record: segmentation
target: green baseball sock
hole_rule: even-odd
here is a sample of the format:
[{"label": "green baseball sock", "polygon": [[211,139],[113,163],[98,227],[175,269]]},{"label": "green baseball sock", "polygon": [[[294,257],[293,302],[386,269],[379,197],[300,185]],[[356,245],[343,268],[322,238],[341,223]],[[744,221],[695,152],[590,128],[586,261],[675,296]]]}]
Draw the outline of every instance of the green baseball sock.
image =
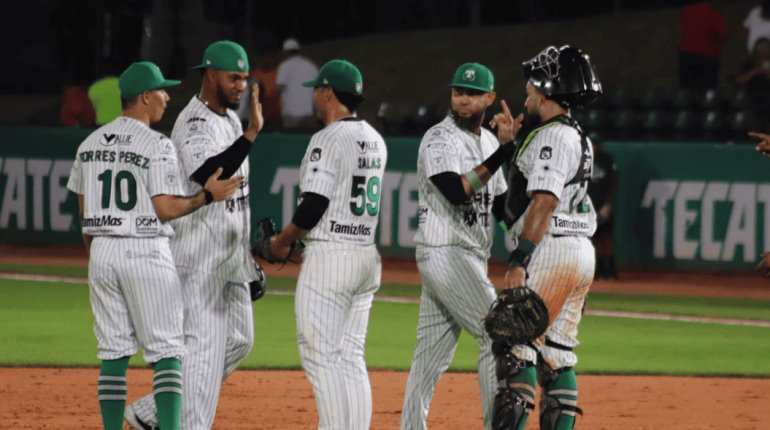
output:
[{"label": "green baseball sock", "polygon": [[155,402],[157,407],[158,424],[160,429],[165,430],[180,430],[181,422],[182,390],[182,382],[181,361],[176,358],[166,358],[155,363],[154,368],[153,390]]},{"label": "green baseball sock", "polygon": [[[552,397],[557,398],[562,404],[573,405],[577,405],[577,388],[576,375],[574,369],[558,374],[557,378],[545,387],[545,391]],[[575,419],[574,412],[563,410],[559,416],[556,425],[556,430],[572,430],[574,427]]]},{"label": "green baseball sock", "polygon": [[105,430],[122,430],[125,405],[127,394],[126,373],[130,357],[124,357],[116,360],[103,360],[101,365],[100,374],[98,381],[98,396],[101,413]]},{"label": "green baseball sock", "polygon": [[[508,378],[509,387],[521,395],[530,402],[534,403],[536,380],[536,368],[533,366],[523,368],[517,375]],[[525,430],[527,420],[529,414],[527,412],[523,417],[516,430]]]}]

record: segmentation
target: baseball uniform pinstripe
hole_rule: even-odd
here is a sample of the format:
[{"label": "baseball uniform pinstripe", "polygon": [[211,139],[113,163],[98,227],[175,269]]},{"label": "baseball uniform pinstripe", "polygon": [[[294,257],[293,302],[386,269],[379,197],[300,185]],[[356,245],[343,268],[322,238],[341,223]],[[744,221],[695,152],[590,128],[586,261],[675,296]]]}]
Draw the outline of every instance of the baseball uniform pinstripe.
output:
[{"label": "baseball uniform pinstripe", "polygon": [[181,286],[174,266],[168,239],[173,233],[171,227],[156,217],[151,197],[159,194],[182,195],[176,151],[170,140],[138,121],[127,117],[120,117],[92,133],[79,147],[67,186],[71,191],[84,196],[83,233],[94,237],[89,257],[89,291],[95,320],[94,329],[98,343],[98,357],[102,360],[113,360],[135,354],[141,344],[146,362],[154,363],[164,358],[181,358],[185,351],[183,343]]},{"label": "baseball uniform pinstripe", "polygon": [[[580,321],[583,302],[592,282],[595,258],[593,247],[589,239],[596,229],[596,215],[592,204],[587,195],[588,178],[576,178],[583,162],[582,170],[590,175],[592,166],[593,150],[590,143],[583,149],[578,131],[573,127],[557,122],[550,122],[529,135],[519,151],[516,166],[528,181],[526,189],[528,193],[539,190],[553,193],[559,200],[544,240],[536,247],[527,270],[528,274],[527,285],[541,296],[548,307],[551,325],[546,334],[546,338],[560,345],[572,348],[577,345],[577,327]],[[541,345],[541,354],[552,370],[575,365],[577,361],[574,352]],[[536,361],[536,354],[532,349],[524,346],[518,346],[513,349],[514,355],[523,360]],[[512,227],[513,237],[519,237],[526,215],[526,211]]]},{"label": "baseball uniform pinstripe", "polygon": [[486,272],[493,234],[492,203],[494,197],[506,193],[507,187],[503,174],[498,171],[483,189],[471,196],[465,204],[457,206],[451,204],[428,178],[442,172],[452,172],[462,175],[482,163],[499,147],[498,139],[487,130],[481,129],[480,136],[459,128],[450,116],[427,131],[420,144],[417,169],[419,192],[419,225],[415,239],[417,244],[416,259],[422,279],[422,291],[416,345],[407,385],[401,421],[401,429],[424,429],[430,404],[436,384],[451,362],[461,329],[465,330],[476,339],[480,346],[478,368],[485,425],[488,429],[491,424],[492,408],[496,387],[495,364],[491,349],[491,341],[480,325],[495,297],[495,292]]},{"label": "baseball uniform pinstripe", "polygon": [[[210,429],[213,423],[222,381],[232,372],[251,349],[254,337],[252,307],[247,283],[257,278],[249,247],[250,228],[249,187],[247,179],[231,199],[210,204],[186,217],[175,220],[173,224],[176,234],[171,241],[171,248],[183,287],[185,316],[184,326],[185,342],[188,352],[183,368],[185,383],[182,417],[182,429]],[[176,119],[171,138],[178,150],[183,177],[187,178],[209,158],[223,151],[243,134],[241,123],[236,114],[228,109],[226,115],[216,114],[195,96]],[[154,425],[157,421],[152,397],[146,396],[134,405],[134,411],[143,422]],[[201,191],[202,186],[188,179],[182,179],[187,195]],[[247,158],[233,176],[249,177],[249,163]]]},{"label": "baseball uniform pinstripe", "polygon": [[319,416],[319,429],[368,429],[370,424],[372,409],[371,390],[364,357],[366,331],[374,293],[380,287],[381,263],[374,239],[378,221],[381,185],[387,159],[385,140],[365,121],[352,116],[331,123],[312,137],[300,167],[300,191],[316,193],[329,199],[329,206],[319,222],[305,237],[306,246],[296,292],[295,307],[299,349],[303,367],[313,387]]}]

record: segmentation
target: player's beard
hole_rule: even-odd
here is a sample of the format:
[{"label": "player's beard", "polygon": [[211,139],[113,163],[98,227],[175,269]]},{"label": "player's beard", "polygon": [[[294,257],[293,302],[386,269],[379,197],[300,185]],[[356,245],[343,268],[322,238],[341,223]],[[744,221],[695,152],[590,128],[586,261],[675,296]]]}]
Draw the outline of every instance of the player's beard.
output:
[{"label": "player's beard", "polygon": [[450,115],[454,121],[457,126],[462,129],[475,133],[477,128],[480,126],[484,113],[484,111],[477,113],[475,113],[468,117],[464,117],[460,115],[455,109],[450,108],[451,113]]},{"label": "player's beard", "polygon": [[541,124],[542,119],[538,112],[530,112],[529,110],[525,110],[522,125],[522,130],[531,130],[535,128]]},{"label": "player's beard", "polygon": [[239,106],[239,101],[231,102],[226,92],[219,86],[217,86],[217,95],[222,105],[229,109],[236,110]]}]

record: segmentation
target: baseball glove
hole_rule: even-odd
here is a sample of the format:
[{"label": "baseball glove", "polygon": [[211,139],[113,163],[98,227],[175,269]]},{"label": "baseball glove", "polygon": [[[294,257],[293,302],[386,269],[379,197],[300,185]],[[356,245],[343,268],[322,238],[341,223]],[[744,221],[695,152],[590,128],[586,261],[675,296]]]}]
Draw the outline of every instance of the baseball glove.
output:
[{"label": "baseball glove", "polygon": [[271,250],[270,243],[270,238],[276,235],[281,231],[276,231],[274,222],[269,218],[263,218],[258,222],[257,229],[257,239],[256,244],[252,247],[251,252],[252,256],[260,258],[271,264],[280,263],[284,264],[288,261],[297,262],[304,248],[304,244],[299,240],[292,244],[289,254],[284,257],[280,257],[273,254]]},{"label": "baseball glove", "polygon": [[536,292],[527,287],[521,287],[501,291],[497,299],[492,305],[488,314],[482,321],[485,329],[493,341],[513,346],[529,342],[541,336],[547,328],[549,323],[548,311],[546,305]]},{"label": "baseball glove", "polygon": [[257,274],[257,279],[249,283],[250,296],[252,301],[256,301],[263,297],[266,291],[267,282],[267,278],[265,273],[260,264],[256,261],[254,262]]}]

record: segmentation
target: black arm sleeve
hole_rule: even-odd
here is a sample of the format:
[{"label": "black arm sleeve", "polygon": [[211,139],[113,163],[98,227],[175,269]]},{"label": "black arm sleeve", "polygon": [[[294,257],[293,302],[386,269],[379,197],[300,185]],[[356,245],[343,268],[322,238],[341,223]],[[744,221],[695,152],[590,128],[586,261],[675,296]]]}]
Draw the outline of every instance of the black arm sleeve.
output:
[{"label": "black arm sleeve", "polygon": [[511,227],[508,219],[507,219],[505,210],[506,192],[495,197],[493,201],[492,212],[495,218],[499,221],[504,221],[509,228]]},{"label": "black arm sleeve", "polygon": [[460,205],[467,201],[468,198],[465,193],[460,175],[454,172],[443,172],[430,177],[431,182],[436,186],[444,197],[452,204],[456,206]]},{"label": "black arm sleeve", "polygon": [[513,142],[509,142],[509,143],[499,146],[498,149],[485,160],[481,163],[486,167],[492,176],[500,167],[504,162],[509,162],[515,151],[516,146]]},{"label": "black arm sleeve", "polygon": [[220,179],[228,179],[234,174],[249,154],[252,144],[253,143],[243,136],[241,136],[229,147],[224,151],[214,156],[209,158],[194,172],[190,176],[189,178],[203,186],[208,178],[220,167],[224,168]]},{"label": "black arm sleeve", "polygon": [[307,192],[303,194],[303,199],[293,216],[292,221],[296,226],[304,230],[310,230],[316,226],[329,206],[329,199],[316,193]]}]

